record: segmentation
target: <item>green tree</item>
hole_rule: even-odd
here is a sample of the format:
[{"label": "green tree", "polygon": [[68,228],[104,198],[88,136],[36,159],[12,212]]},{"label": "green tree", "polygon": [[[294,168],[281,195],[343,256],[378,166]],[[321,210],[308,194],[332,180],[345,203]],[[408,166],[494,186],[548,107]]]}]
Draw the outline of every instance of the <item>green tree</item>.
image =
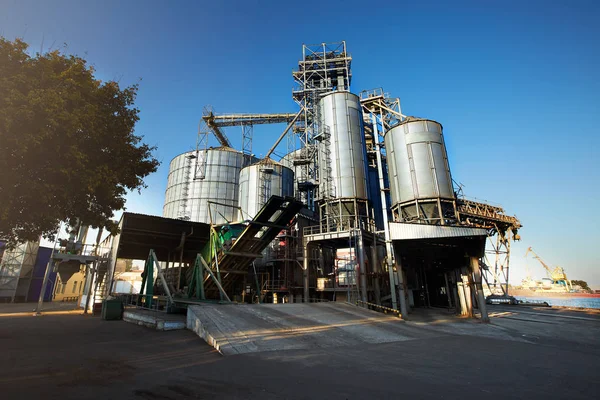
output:
[{"label": "green tree", "polygon": [[591,289],[586,281],[582,280],[571,280],[572,285],[575,286],[579,286],[584,290],[591,290]]},{"label": "green tree", "polygon": [[114,81],[102,82],[94,77],[94,69],[82,58],[57,51],[32,56],[27,53],[28,45],[19,38],[12,42],[0,36],[0,237],[12,241],[36,240],[40,235],[51,238],[61,220],[74,225],[77,218],[87,225],[106,228],[113,233],[118,229],[111,219],[114,211],[124,209],[126,192],[146,187],[143,179],[156,170],[159,163],[152,155],[155,148],[142,143],[142,137],[134,134],[134,127],[139,118],[139,110],[134,106],[138,85],[122,88]]}]

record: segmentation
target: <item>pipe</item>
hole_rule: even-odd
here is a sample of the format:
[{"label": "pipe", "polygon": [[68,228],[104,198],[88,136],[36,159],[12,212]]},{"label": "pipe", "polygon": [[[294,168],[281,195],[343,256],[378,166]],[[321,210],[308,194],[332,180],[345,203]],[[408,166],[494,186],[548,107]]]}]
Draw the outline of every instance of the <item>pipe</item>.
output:
[{"label": "pipe", "polygon": [[300,111],[297,113],[293,119],[287,126],[283,132],[272,147],[270,149],[264,158],[269,158],[272,153],[273,153],[275,149],[287,134],[287,133],[305,109],[303,106]]},{"label": "pipe", "polygon": [[371,247],[371,263],[374,274],[374,283],[375,299],[375,303],[379,306],[381,306],[380,277],[380,269],[377,251],[376,241],[376,237],[374,233],[373,245]]},{"label": "pipe", "polygon": [[357,257],[359,265],[360,271],[361,300],[364,302],[368,302],[367,295],[366,270],[366,266],[364,252],[364,246],[362,234],[362,230],[358,230],[357,240],[357,253],[358,251]]},{"label": "pipe", "polygon": [[309,298],[309,267],[308,248],[308,244],[305,244],[303,250],[303,292],[304,302],[307,303],[310,301]]},{"label": "pipe", "polygon": [[393,310],[398,308],[396,295],[395,280],[393,269],[393,254],[392,243],[390,237],[388,216],[387,213],[387,201],[385,195],[385,187],[383,173],[381,151],[381,146],[379,142],[379,136],[377,128],[377,122],[375,114],[371,113],[371,117],[373,125],[373,133],[376,149],[376,157],[379,181],[381,202],[383,213],[384,232],[386,248],[386,259],[388,267],[392,306]]}]

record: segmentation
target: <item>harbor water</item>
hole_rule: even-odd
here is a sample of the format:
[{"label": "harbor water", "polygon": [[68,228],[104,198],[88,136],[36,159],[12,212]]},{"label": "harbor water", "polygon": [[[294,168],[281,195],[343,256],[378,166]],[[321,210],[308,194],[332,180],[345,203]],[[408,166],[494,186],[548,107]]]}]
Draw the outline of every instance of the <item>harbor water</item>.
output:
[{"label": "harbor water", "polygon": [[540,301],[547,302],[551,306],[577,307],[588,308],[595,308],[600,309],[600,297],[549,297],[519,296],[515,296],[517,299],[525,301]]}]

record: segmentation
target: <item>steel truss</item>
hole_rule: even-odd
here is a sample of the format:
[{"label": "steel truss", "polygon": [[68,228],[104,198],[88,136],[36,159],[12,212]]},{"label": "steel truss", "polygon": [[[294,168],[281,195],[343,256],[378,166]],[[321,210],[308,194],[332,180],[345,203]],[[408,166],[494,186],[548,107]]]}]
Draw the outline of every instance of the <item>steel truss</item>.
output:
[{"label": "steel truss", "polygon": [[232,147],[231,143],[221,128],[236,126],[242,126],[242,151],[244,155],[244,166],[248,165],[252,159],[252,152],[253,130],[254,125],[285,123],[289,123],[295,118],[296,114],[285,113],[269,114],[252,114],[248,113],[238,114],[215,114],[211,106],[206,106],[203,111],[203,115],[200,121],[198,131],[198,137],[196,147],[196,155],[199,159],[194,172],[194,179],[205,179],[206,157],[198,154],[203,151],[205,155],[208,148],[208,137],[212,133],[219,142],[221,146],[228,147]]},{"label": "steel truss", "polygon": [[[377,151],[381,154],[385,164],[386,154],[384,143],[384,138],[385,132],[405,119],[407,117],[401,113],[400,99],[390,97],[390,95],[384,92],[382,88],[378,88],[360,92],[360,102],[363,109],[363,118],[365,130],[365,140],[367,149],[368,161],[370,166],[377,166]],[[379,124],[379,128],[374,128],[373,123],[373,118],[375,118],[377,124]],[[374,135],[376,134],[379,135],[376,141]]]},{"label": "steel truss", "polygon": [[[509,268],[511,243],[518,235],[513,232],[512,228],[508,228],[506,231],[496,229],[495,241],[493,236],[488,237],[490,248],[486,248],[486,257],[487,265],[483,265],[483,277],[490,294],[502,296],[509,296],[509,291],[508,287],[509,281]],[[493,259],[493,264],[491,265],[490,259]]]},{"label": "steel truss", "polygon": [[482,262],[482,276],[488,293],[494,295],[509,297],[509,271],[511,242],[520,239],[518,231],[522,226],[517,217],[508,215],[502,207],[474,201],[458,196],[457,201],[457,209],[461,224],[488,229],[488,245],[486,251],[485,262]]}]

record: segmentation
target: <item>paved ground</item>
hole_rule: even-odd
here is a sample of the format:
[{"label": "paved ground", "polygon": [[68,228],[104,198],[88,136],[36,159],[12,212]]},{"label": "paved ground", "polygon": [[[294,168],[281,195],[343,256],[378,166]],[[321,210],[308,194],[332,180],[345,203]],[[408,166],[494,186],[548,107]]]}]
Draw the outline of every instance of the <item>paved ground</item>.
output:
[{"label": "paved ground", "polygon": [[[42,312],[55,314],[60,313],[83,313],[83,311],[76,302],[44,302],[42,308]],[[34,313],[37,303],[0,303],[0,316],[20,314],[30,315]]]},{"label": "paved ground", "polygon": [[203,326],[200,330],[207,332],[215,346],[222,354],[227,355],[269,351],[361,346],[367,344],[395,342],[435,336],[436,332],[428,332],[419,328],[408,326],[396,316],[379,313],[343,303],[313,303],[307,304],[297,303],[295,304],[217,305],[207,305],[191,306],[188,310],[188,327],[193,315],[194,323],[199,323]]},{"label": "paved ground", "polygon": [[492,313],[504,314],[493,317],[490,325],[444,317],[435,319],[430,312],[415,316],[412,321],[405,324],[407,329],[424,332],[422,336],[399,342],[268,352],[223,357],[189,331],[161,332],[118,321],[103,321],[96,317],[69,314],[37,316],[0,316],[0,399],[192,399],[196,398],[327,399],[399,398],[405,396],[416,398],[465,398],[584,399],[596,398],[600,390],[599,376],[600,354],[597,316],[584,314],[566,315],[557,318],[543,310],[492,308]]}]

